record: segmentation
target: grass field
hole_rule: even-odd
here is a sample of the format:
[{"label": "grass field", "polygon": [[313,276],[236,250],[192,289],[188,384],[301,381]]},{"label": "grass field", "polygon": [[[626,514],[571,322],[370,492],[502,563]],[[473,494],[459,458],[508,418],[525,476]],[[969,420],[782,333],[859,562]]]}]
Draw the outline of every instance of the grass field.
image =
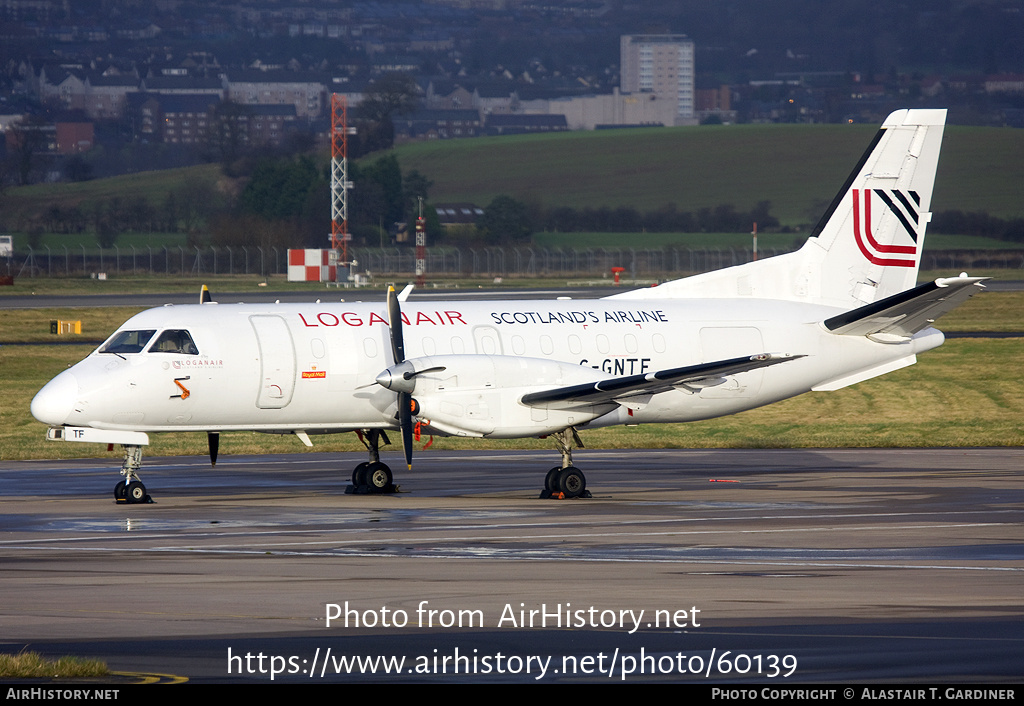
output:
[{"label": "grass field", "polygon": [[[508,138],[489,138],[410,144],[394,151],[404,169],[417,169],[433,181],[432,201],[468,201],[486,205],[494,196],[505,193],[527,201],[575,207],[632,206],[644,212],[674,202],[683,211],[729,203],[744,211],[763,199],[773,202],[772,212],[786,225],[813,222],[841,185],[874,134],[876,127],[859,125],[740,125],[581,132]],[[933,201],[933,210],[986,211],[1001,218],[1024,215],[1019,186],[1024,180],[1024,131],[950,127],[946,131]]]},{"label": "grass field", "polygon": [[[579,207],[630,206],[646,212],[674,202],[681,211],[731,204],[745,211],[764,199],[773,202],[772,213],[788,226],[815,222],[875,133],[874,125],[739,125],[602,131],[425,142],[403,146],[394,150],[404,170],[417,169],[434,183],[429,193],[432,202],[469,201],[485,206],[495,195],[506,194],[541,204]],[[1024,131],[1020,130],[947,126],[933,201],[933,210],[984,211],[1003,218],[1024,216],[1019,184],[1024,183]],[[215,164],[189,168],[143,173],[79,183],[35,185],[8,189],[3,202],[4,214],[43,213],[50,205],[88,204],[118,196],[125,200],[144,195],[152,204],[162,204],[168,193],[198,182],[229,192],[238,186],[221,177]]]},{"label": "grass field", "polygon": [[118,197],[125,201],[144,196],[155,208],[163,204],[169,193],[179,190],[188,184],[203,183],[215,185],[222,180],[220,166],[213,163],[196,166],[124,175],[82,182],[65,182],[49,184],[38,184],[12,188],[7,192],[4,203],[5,209],[13,213],[43,213],[51,206],[69,207],[74,205],[87,207],[94,203]]},{"label": "grass field", "polygon": [[31,682],[33,687],[39,688],[41,684],[52,684],[52,679],[68,679],[102,677],[111,674],[104,661],[66,656],[56,659],[47,659],[34,652],[22,652],[17,654],[0,654],[0,678],[9,679],[26,679],[43,680]]},{"label": "grass field", "polygon": [[[950,339],[940,348],[922,355],[917,365],[832,393],[812,393],[757,410],[705,422],[582,431],[583,440],[590,448],[774,448],[778,447],[999,446],[1024,444],[1024,378],[1014,361],[1024,360],[1024,339],[985,339]],[[0,460],[108,456],[116,466],[117,452],[107,452],[103,445],[45,442],[45,427],[29,415],[30,398],[51,378],[89,353],[90,347],[53,344],[48,331],[49,318],[81,319],[84,337],[102,339],[138,309],[131,308],[51,310],[0,310],[0,329],[3,339],[35,342],[24,346],[0,345],[0,365],[7,390],[0,403],[0,424],[6,430],[0,442]],[[939,322],[943,330],[986,331],[1024,331],[1024,292],[987,292],[977,296]],[[221,453],[306,452],[297,439],[246,433],[223,434]],[[205,436],[201,434],[154,435],[147,455],[205,454]],[[552,448],[550,440],[491,441],[438,438],[430,451],[458,448]],[[314,438],[314,451],[357,451],[363,448],[352,433]]]},{"label": "grass field", "polygon": [[[655,248],[673,247],[697,249],[732,248],[750,248],[752,243],[751,233],[606,233],[574,232],[568,233],[542,232],[533,234],[533,243],[540,246],[566,248]],[[939,250],[1024,250],[1024,244],[990,238],[941,234],[927,234],[926,251],[931,252]],[[758,246],[762,252],[770,248],[789,249],[806,239],[807,234],[779,233],[759,233]]]},{"label": "grass field", "polygon": [[[668,247],[700,249],[727,248],[750,248],[752,240],[750,233],[568,232],[537,232],[532,237],[532,245],[553,248],[618,248],[625,247],[654,249]],[[131,268],[133,249],[140,269],[148,266],[149,247],[160,258],[165,247],[176,257],[179,247],[184,247],[190,256],[194,251],[187,245],[185,234],[154,233],[150,234],[121,234],[116,244],[120,254],[122,268]],[[99,252],[96,236],[90,233],[72,234],[43,234],[36,249],[37,257],[46,255],[47,246],[56,268],[63,268],[65,259],[69,260],[72,268],[77,266],[84,250],[91,257]],[[944,250],[1024,250],[1024,243],[999,240],[991,238],[942,234],[927,234],[927,251]],[[806,238],[807,233],[762,233],[758,237],[759,248],[791,248]],[[27,236],[15,234],[15,246],[19,252],[27,253]],[[114,261],[115,249],[107,248],[104,252]],[[241,249],[235,248],[236,257],[241,257]],[[221,256],[228,257],[224,250],[220,249]]]}]

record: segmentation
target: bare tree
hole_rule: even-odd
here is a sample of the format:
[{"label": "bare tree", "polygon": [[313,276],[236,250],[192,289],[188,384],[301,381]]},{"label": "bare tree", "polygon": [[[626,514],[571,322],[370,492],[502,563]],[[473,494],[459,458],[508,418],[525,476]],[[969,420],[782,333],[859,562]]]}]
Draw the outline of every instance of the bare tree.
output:
[{"label": "bare tree", "polygon": [[25,185],[31,183],[32,175],[47,158],[49,152],[48,147],[51,136],[46,120],[40,116],[29,116],[9,126],[7,133],[7,143],[13,170],[17,175],[19,185]]}]

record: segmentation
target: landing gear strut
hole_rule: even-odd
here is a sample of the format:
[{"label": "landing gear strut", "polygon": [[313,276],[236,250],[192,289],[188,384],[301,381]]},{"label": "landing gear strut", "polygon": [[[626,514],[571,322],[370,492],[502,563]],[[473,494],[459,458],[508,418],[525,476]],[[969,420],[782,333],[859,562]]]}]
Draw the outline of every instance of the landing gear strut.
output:
[{"label": "landing gear strut", "polygon": [[386,434],[383,430],[372,429],[358,435],[368,449],[369,461],[358,464],[352,472],[352,484],[346,488],[346,494],[358,494],[381,493],[388,494],[397,492],[397,487],[393,483],[393,475],[390,467],[380,461],[379,449],[381,442],[386,445],[391,444]]},{"label": "landing gear strut", "polygon": [[578,448],[585,448],[574,427],[570,427],[562,431],[552,435],[562,455],[562,464],[549,470],[545,478],[545,487],[540,495],[540,499],[557,498],[588,498],[592,497],[590,492],[586,490],[586,480],[582,471],[573,466],[572,457],[573,442]]},{"label": "landing gear strut", "polygon": [[124,452],[124,457],[120,474],[126,477],[115,485],[114,496],[116,501],[131,504],[149,503],[153,502],[144,485],[139,478],[138,471],[141,467],[142,453],[142,447],[138,445],[122,445]]}]

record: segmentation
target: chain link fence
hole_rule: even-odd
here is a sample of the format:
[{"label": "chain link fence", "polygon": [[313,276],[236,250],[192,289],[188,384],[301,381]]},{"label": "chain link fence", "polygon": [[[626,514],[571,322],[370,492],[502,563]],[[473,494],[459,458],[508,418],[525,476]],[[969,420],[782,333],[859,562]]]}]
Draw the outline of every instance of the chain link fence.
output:
[{"label": "chain link fence", "polygon": [[[427,274],[433,278],[547,278],[570,279],[607,278],[614,268],[623,268],[622,276],[627,279],[665,279],[716,270],[749,262],[754,258],[751,248],[692,249],[688,248],[594,248],[572,249],[535,247],[513,248],[491,247],[475,249],[432,246],[427,253]],[[8,273],[16,278],[85,276],[92,275],[167,275],[203,277],[225,275],[285,276],[287,269],[287,249],[272,247],[128,247],[95,250],[60,248],[17,253],[8,260]],[[956,251],[924,253],[920,267],[925,270],[1024,269],[1024,251]],[[374,277],[391,279],[415,276],[415,249],[394,247],[390,248],[350,248],[349,253],[355,264],[353,270]],[[763,259],[790,251],[786,249],[759,249],[758,258]]]}]

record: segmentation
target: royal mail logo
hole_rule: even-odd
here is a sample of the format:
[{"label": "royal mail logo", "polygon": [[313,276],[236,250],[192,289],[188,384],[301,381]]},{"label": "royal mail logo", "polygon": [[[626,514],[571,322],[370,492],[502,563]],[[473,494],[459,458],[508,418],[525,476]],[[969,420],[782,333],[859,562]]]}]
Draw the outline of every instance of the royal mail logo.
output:
[{"label": "royal mail logo", "polygon": [[[873,264],[898,267],[916,267],[916,262],[918,234],[920,198],[916,191],[884,190],[880,189],[868,190],[853,189],[853,227],[856,242],[863,255]],[[908,245],[882,244],[876,241],[872,231],[872,205],[873,197],[877,198],[881,203],[895,218],[914,244]],[[910,260],[900,256],[911,256]]]},{"label": "royal mail logo", "polygon": [[304,379],[318,379],[326,377],[326,371],[303,371],[300,376]]}]

